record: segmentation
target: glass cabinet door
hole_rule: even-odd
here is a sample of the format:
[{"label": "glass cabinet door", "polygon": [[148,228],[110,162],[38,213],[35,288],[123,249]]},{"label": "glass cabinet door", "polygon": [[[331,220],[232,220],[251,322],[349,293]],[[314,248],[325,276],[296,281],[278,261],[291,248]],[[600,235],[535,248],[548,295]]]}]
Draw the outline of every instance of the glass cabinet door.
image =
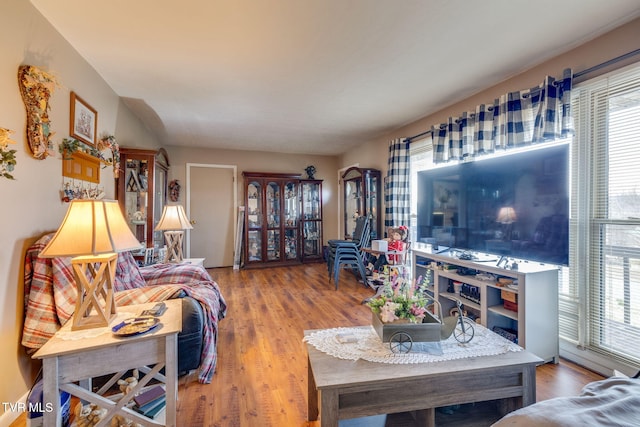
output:
[{"label": "glass cabinet door", "polygon": [[[160,219],[167,200],[167,181],[169,166],[168,155],[164,149],[154,150],[135,149],[122,147],[120,151],[122,172],[116,180],[116,197],[125,218],[131,230],[145,248],[158,248],[164,246],[164,235],[162,231],[155,231],[156,226]],[[136,256],[144,256],[144,249],[134,254]]]},{"label": "glass cabinet door", "polygon": [[250,181],[247,186],[247,226],[248,230],[247,237],[247,253],[249,261],[262,261],[262,211],[262,184],[258,181]]},{"label": "glass cabinet door", "polygon": [[155,157],[154,178],[154,194],[153,201],[154,205],[153,214],[153,247],[158,249],[165,245],[164,238],[164,232],[161,230],[154,230],[160,220],[163,212],[163,209],[167,201],[168,176],[169,162],[167,154],[165,150],[161,149]]},{"label": "glass cabinet door", "polygon": [[248,226],[251,228],[261,227],[262,211],[262,202],[261,204],[262,189],[260,183],[256,181],[253,181],[248,184],[247,189],[247,204]]},{"label": "glass cabinet door", "polygon": [[301,197],[300,197],[302,209],[301,213],[302,251],[302,258],[303,262],[312,261],[321,261],[323,240],[322,235],[322,180],[306,180],[301,182]]},{"label": "glass cabinet door", "polygon": [[322,229],[322,225],[321,221],[308,221],[304,223],[303,234],[303,252],[305,257],[314,257],[321,256],[322,242],[321,243]]},{"label": "glass cabinet door", "polygon": [[267,260],[271,261],[280,260],[280,230],[278,229],[274,230],[270,229],[267,232]]},{"label": "glass cabinet door", "polygon": [[304,215],[303,220],[316,220],[321,218],[320,214],[321,210],[320,191],[320,183],[313,183],[305,182],[302,186],[302,203]]},{"label": "glass cabinet door", "polygon": [[280,260],[280,245],[281,205],[281,187],[279,183],[271,181],[266,184],[266,207],[267,229],[267,254],[267,260],[271,261]]},{"label": "glass cabinet door", "polygon": [[356,219],[365,213],[362,204],[362,174],[356,169],[352,169],[345,174],[344,178],[344,223],[345,237],[350,239],[353,235],[355,230]]},{"label": "glass cabinet door", "polygon": [[351,238],[355,230],[355,220],[360,216],[366,216],[370,219],[371,233],[371,238],[374,239],[384,237],[381,233],[380,211],[381,207],[380,188],[381,181],[380,176],[380,171],[373,169],[364,169],[356,167],[352,167],[347,170],[342,177],[344,193],[344,222],[345,238]]},{"label": "glass cabinet door", "polygon": [[371,219],[371,239],[375,239],[383,237],[377,227],[379,223],[378,214],[379,216],[378,207],[378,194],[379,182],[378,177],[371,173],[367,172],[365,175],[365,186],[366,190],[365,199],[365,210]]},{"label": "glass cabinet door", "polygon": [[148,247],[147,242],[147,234],[148,228],[147,215],[149,210],[148,197],[148,177],[149,161],[145,159],[137,159],[133,158],[125,160],[125,173],[123,178],[125,179],[125,213],[132,231],[136,237],[144,247]]},{"label": "glass cabinet door", "polygon": [[284,185],[284,198],[285,202],[284,207],[284,215],[285,219],[284,228],[285,237],[284,244],[284,257],[288,260],[293,260],[299,257],[298,252],[298,225],[299,211],[298,188],[298,182],[287,181]]}]

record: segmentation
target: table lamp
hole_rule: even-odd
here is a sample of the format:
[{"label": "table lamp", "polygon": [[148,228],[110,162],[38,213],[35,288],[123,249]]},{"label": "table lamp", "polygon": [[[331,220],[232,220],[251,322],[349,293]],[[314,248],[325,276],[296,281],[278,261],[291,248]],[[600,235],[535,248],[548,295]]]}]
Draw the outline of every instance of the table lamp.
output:
[{"label": "table lamp", "polygon": [[181,262],[183,258],[183,253],[182,248],[183,244],[184,230],[193,228],[186,214],[182,205],[165,205],[163,211],[161,218],[155,229],[164,231],[164,235],[167,242],[167,251],[165,255],[164,263],[172,262],[173,263]]},{"label": "table lamp", "polygon": [[77,291],[76,303],[71,330],[85,329],[108,326],[115,316],[116,308],[114,297],[114,285],[117,260],[117,252],[121,252],[139,249],[141,245],[131,231],[117,202],[113,200],[84,200],[78,199],[71,202],[61,226],[42,252],[41,256],[51,258],[55,257],[72,256],[71,263],[74,273]]}]

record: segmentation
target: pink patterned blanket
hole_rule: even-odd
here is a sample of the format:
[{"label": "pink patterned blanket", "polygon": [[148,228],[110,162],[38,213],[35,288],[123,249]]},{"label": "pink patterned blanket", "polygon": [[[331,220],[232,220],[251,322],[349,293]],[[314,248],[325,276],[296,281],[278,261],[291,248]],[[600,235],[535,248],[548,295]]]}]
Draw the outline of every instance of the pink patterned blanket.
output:
[{"label": "pink patterned blanket", "polygon": [[[217,359],[217,342],[218,323],[226,314],[226,304],[217,284],[203,267],[190,264],[161,264],[139,268],[130,252],[119,253],[115,284],[115,299],[118,306],[167,300],[183,293],[197,300],[201,305],[205,314],[203,349],[198,376],[200,383],[210,383],[215,370]],[[74,277],[69,258],[42,258],[38,256],[54,234],[49,234],[41,238],[28,249],[25,258],[24,294],[25,314],[22,343],[30,353],[40,348],[63,325],[70,319],[74,311],[77,292]]]}]

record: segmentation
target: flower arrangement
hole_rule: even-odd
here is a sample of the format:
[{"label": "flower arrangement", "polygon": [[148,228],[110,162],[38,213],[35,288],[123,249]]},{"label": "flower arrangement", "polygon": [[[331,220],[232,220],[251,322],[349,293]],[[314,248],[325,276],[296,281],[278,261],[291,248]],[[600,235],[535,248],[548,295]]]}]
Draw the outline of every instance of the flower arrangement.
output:
[{"label": "flower arrangement", "polygon": [[373,312],[379,315],[382,322],[387,323],[398,321],[400,319],[405,319],[413,323],[421,323],[426,314],[427,309],[430,299],[424,294],[423,287],[428,283],[422,281],[422,276],[413,282],[395,275],[388,282],[383,285],[384,287],[380,296],[371,300],[367,303]]},{"label": "flower arrangement", "polygon": [[13,180],[14,178],[10,172],[12,172],[17,162],[15,157],[16,151],[15,149],[9,149],[9,144],[15,144],[15,141],[11,140],[10,136],[14,131],[0,127],[0,176]]}]

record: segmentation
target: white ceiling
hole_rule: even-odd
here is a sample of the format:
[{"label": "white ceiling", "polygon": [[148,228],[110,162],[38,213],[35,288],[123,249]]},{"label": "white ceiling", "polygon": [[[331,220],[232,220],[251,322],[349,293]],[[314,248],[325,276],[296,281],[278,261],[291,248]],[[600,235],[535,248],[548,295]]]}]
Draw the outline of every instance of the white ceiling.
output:
[{"label": "white ceiling", "polygon": [[30,0],[34,5],[94,68],[164,144],[173,145],[333,155],[343,153],[351,147],[376,138],[467,97],[576,46],[640,15],[638,0],[317,0]]}]

